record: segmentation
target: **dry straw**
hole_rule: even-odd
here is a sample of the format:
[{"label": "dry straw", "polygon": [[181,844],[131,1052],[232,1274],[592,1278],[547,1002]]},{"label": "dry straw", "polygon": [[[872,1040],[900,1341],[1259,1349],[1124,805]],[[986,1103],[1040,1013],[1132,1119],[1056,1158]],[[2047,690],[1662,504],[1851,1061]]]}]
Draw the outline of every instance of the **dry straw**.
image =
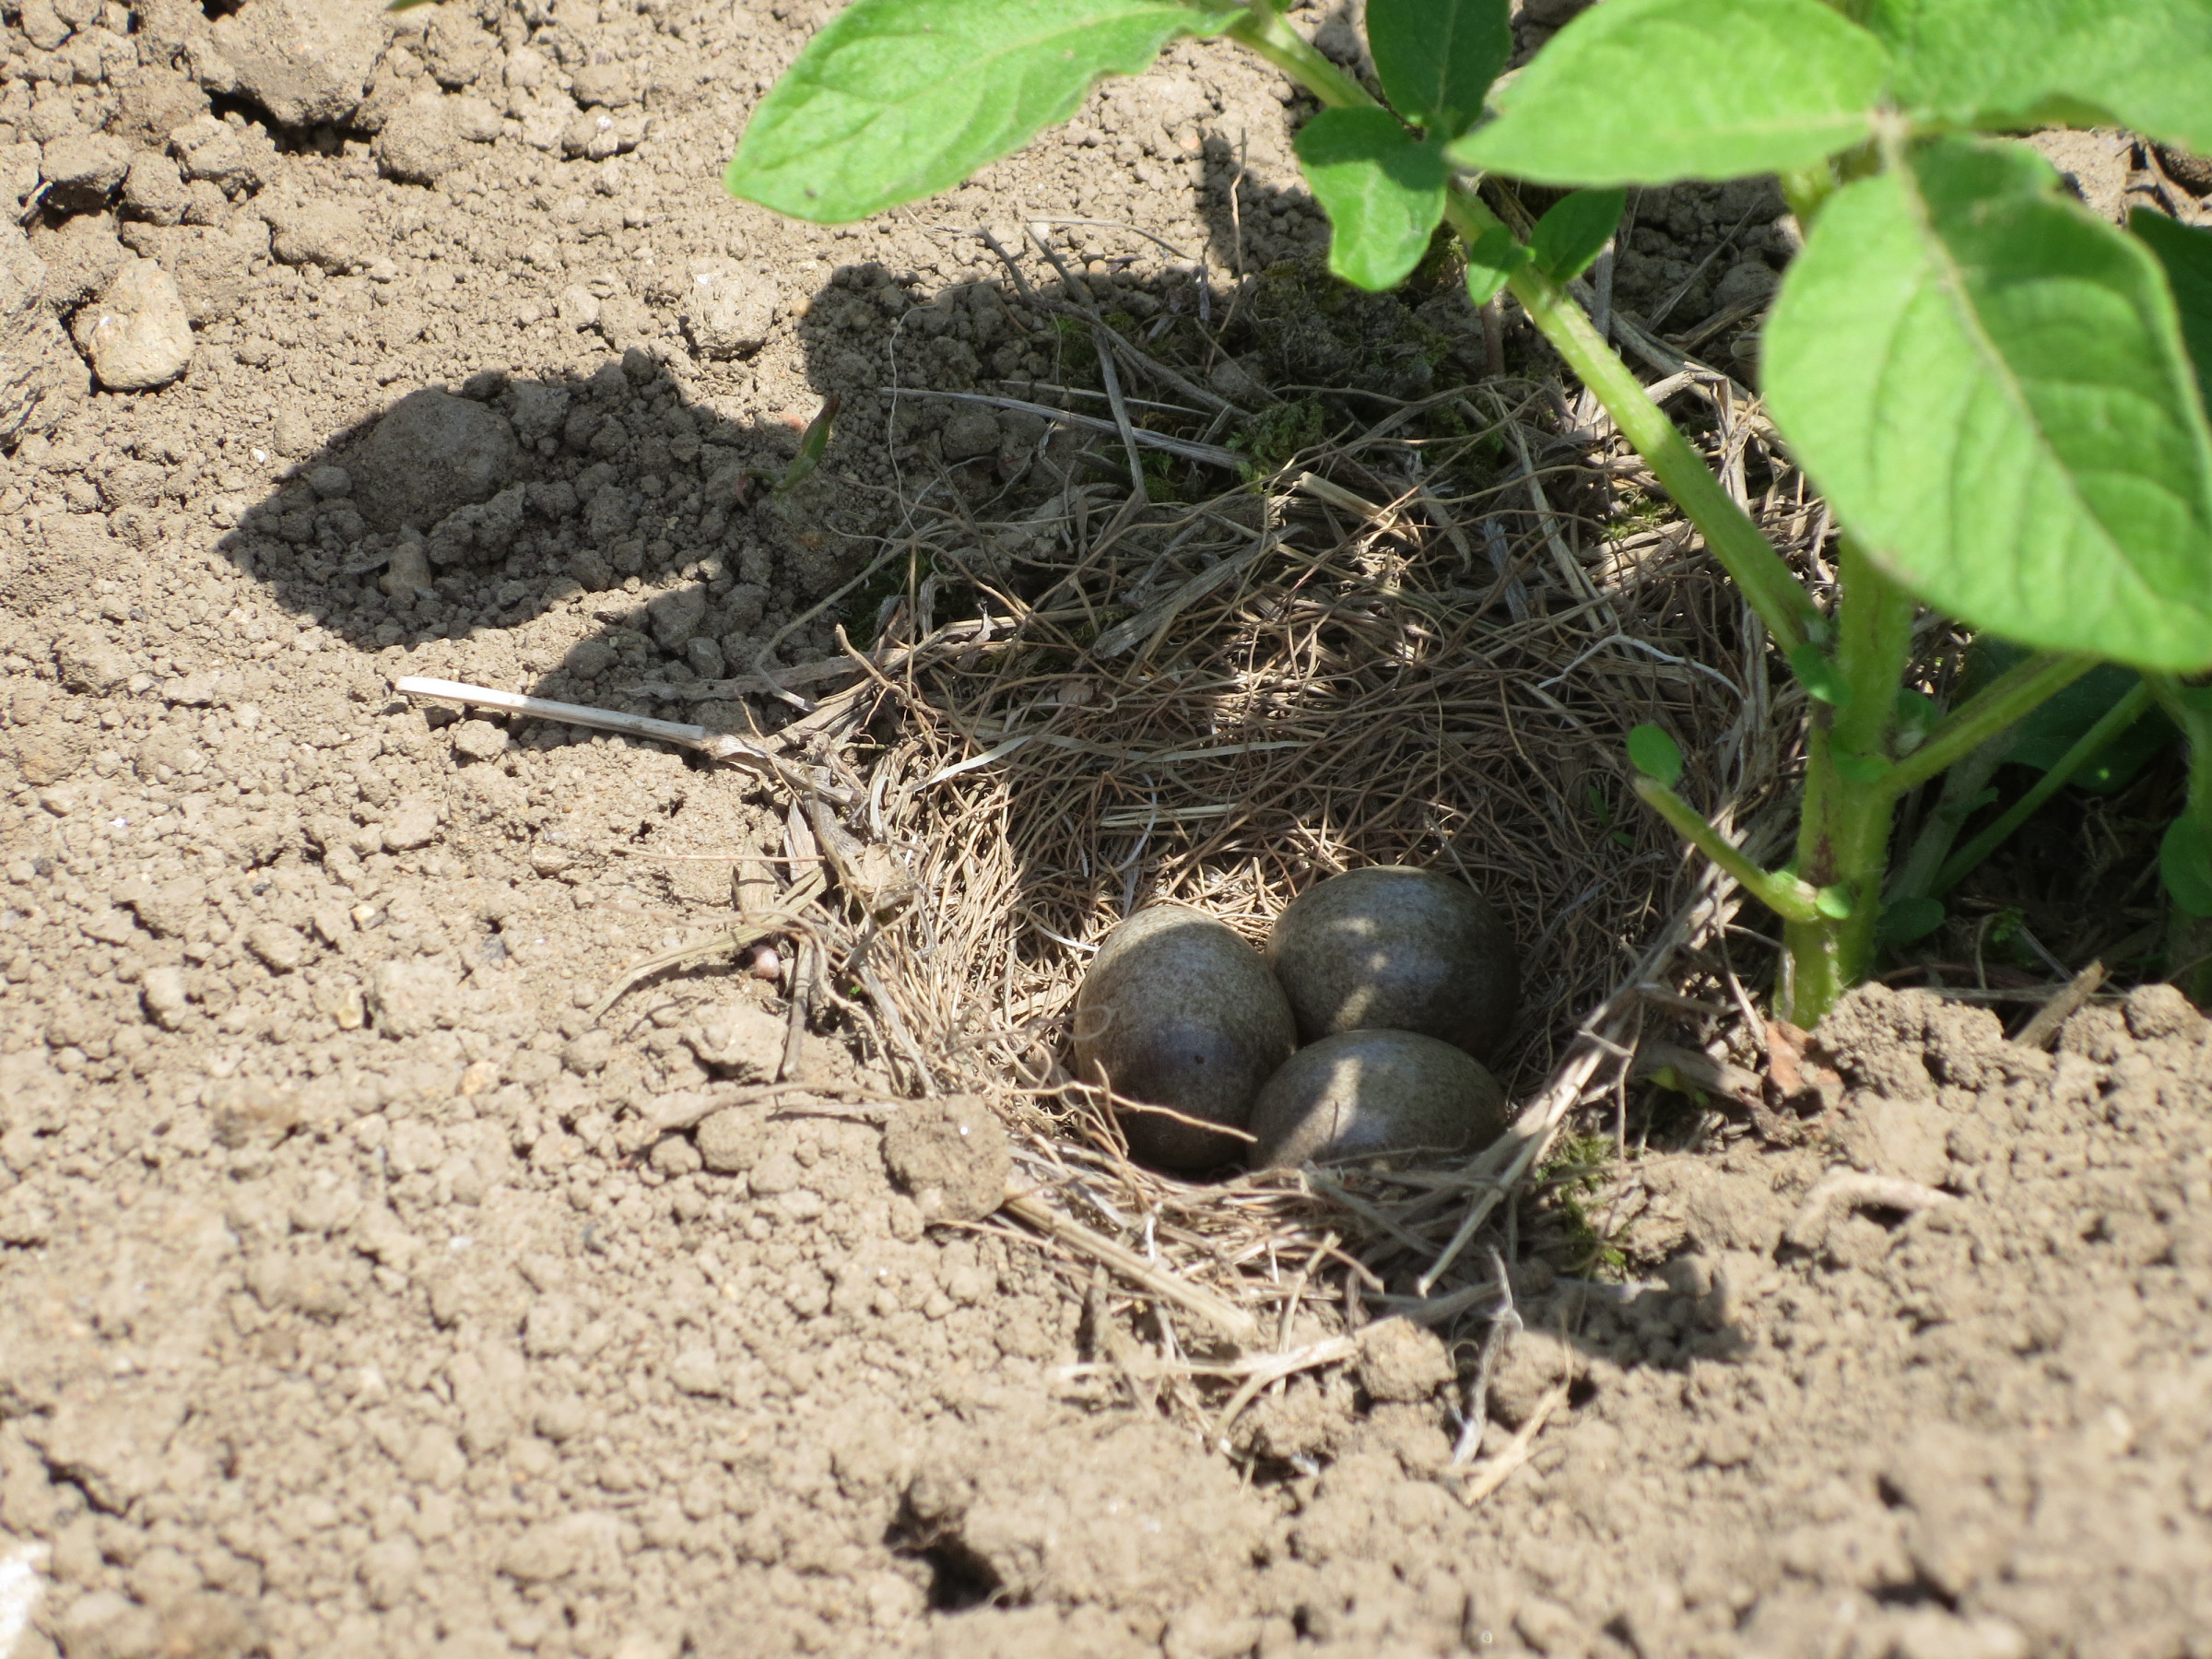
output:
[{"label": "dry straw", "polygon": [[[785,752],[847,785],[846,828],[903,865],[912,898],[896,911],[819,911],[811,935],[844,970],[809,982],[817,1011],[843,1007],[914,1090],[985,1094],[1017,1131],[1020,1216],[1057,1218],[1024,1235],[1058,1254],[1090,1301],[1092,1356],[1067,1385],[1158,1400],[1228,1440],[1256,1392],[1300,1369],[1343,1362],[1362,1323],[1395,1312],[1451,1331],[1482,1318],[1497,1293],[1478,1237],[1511,1230],[1547,1145],[1574,1120],[1616,1132],[1638,1032],[1742,1006],[1726,952],[1735,908],[1724,878],[1688,865],[1664,827],[1636,810],[1619,759],[1630,725],[1659,721],[1690,758],[1687,792],[1762,851],[1775,845],[1794,712],[1768,681],[1759,626],[1610,429],[1576,429],[1557,386],[1497,379],[1412,405],[1362,397],[1364,421],[1252,485],[1194,501],[1141,500],[1125,482],[1062,488],[1043,507],[1000,513],[945,473],[906,500],[905,583],[857,684],[781,734]],[[1090,951],[1130,911],[1157,899],[1195,905],[1256,940],[1293,895],[1332,873],[1382,862],[1459,871],[1506,912],[1526,956],[1523,1018],[1497,1068],[1523,1111],[1505,1142],[1456,1165],[1182,1182],[1132,1165],[1104,1105],[1063,1071],[1066,1013]],[[1704,399],[1715,465],[1741,498],[1747,469],[1791,482],[1748,504],[1781,545],[1816,550],[1826,531],[1742,387],[1645,339],[1668,396]],[[1248,1314],[1257,1347],[1145,1281],[1132,1261]],[[1144,423],[1187,436],[1210,429],[1218,410],[1145,404]],[[932,612],[947,581],[982,594],[982,617],[939,628]],[[1124,481],[1132,475],[1111,434],[1131,413],[1117,396],[1116,419],[1077,433]],[[1436,438],[1418,417],[1441,406],[1459,415],[1461,434]],[[1142,379],[1143,355],[1116,338],[1104,347]],[[649,688],[661,695],[716,696],[697,685]]]}]

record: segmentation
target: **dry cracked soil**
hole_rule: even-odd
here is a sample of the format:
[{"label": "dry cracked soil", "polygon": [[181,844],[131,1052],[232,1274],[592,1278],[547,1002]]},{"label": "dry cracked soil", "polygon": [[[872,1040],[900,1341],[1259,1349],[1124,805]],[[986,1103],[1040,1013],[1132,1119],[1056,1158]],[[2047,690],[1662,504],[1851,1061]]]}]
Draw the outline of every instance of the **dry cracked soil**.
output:
[{"label": "dry cracked soil", "polygon": [[[795,227],[722,197],[714,179],[751,105],[832,8],[813,0],[458,0],[394,17],[362,0],[6,0],[0,121],[0,1651],[12,1659],[852,1653],[1748,1655],[1935,1659],[2212,1655],[2212,1029],[2160,986],[2076,1013],[2050,1050],[2008,1044],[1993,1015],[1923,994],[1860,993],[1817,1034],[1808,1128],[1626,1161],[1600,1197],[1629,1272],[1604,1284],[1512,1264],[1521,1330],[1490,1382],[1486,1452],[1533,1428],[1530,1460],[1477,1503],[1449,1463],[1482,1331],[1370,1334],[1358,1361],[1265,1394],[1225,1451],[1147,1406],[1069,1383],[1095,1346],[1078,1269],[1012,1230],[948,1222],[931,1187],[886,1168],[887,1077],[822,1036],[804,1041],[790,1103],[726,1104],[782,1061],[783,1002],[770,980],[699,975],[602,1025],[588,1010],[618,969],[726,912],[730,865],[624,858],[681,818],[688,844],[774,853],[782,826],[756,786],[669,748],[426,710],[391,689],[412,672],[609,704],[640,675],[700,679],[837,654],[817,605],[892,535],[907,475],[944,460],[1016,467],[1043,429],[882,388],[958,389],[1052,368],[981,230],[1016,246],[1032,221],[1134,314],[1230,300],[1241,271],[1313,252],[1324,229],[1294,182],[1289,88],[1221,49],[1180,46],[1151,76],[1102,89],[1074,124],[944,197],[853,229]],[[1769,292],[1787,241],[1763,193],[1684,190],[1645,210],[1618,291],[1688,323]],[[787,498],[759,500],[827,394],[843,405],[829,464]],[[1346,18],[1296,13],[1336,53],[1357,49]]]}]

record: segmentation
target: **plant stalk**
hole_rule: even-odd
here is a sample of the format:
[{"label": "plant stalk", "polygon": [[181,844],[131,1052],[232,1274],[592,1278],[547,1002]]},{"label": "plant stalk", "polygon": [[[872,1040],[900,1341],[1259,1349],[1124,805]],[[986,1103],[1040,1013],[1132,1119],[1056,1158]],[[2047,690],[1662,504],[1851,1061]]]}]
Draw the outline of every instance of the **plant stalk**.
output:
[{"label": "plant stalk", "polygon": [[1797,874],[1816,889],[1837,888],[1850,901],[1847,914],[1785,919],[1782,997],[1786,1018],[1808,1028],[1872,966],[1896,802],[1886,778],[1868,782],[1844,775],[1845,762],[1885,761],[1895,722],[1897,691],[1909,660],[1915,606],[1910,595],[1882,571],[1848,535],[1839,544],[1836,666],[1844,687],[1843,700],[1831,711],[1816,705],[1807,735],[1806,763],[1798,841]]},{"label": "plant stalk", "polygon": [[1947,715],[1912,755],[1900,760],[1878,786],[1898,797],[1943,771],[2095,666],[2098,660],[2090,656],[2043,653],[2016,665]]},{"label": "plant stalk", "polygon": [[[1530,265],[1514,274],[1508,285],[1538,329],[1596,398],[1684,512],[1691,519],[1785,653],[1805,641],[1820,619],[1812,600],[1749,515],[1729,497],[1712,469],[1655,403],[1560,283]],[[1226,30],[1330,107],[1375,106],[1378,101],[1260,0]],[[1446,218],[1469,244],[1499,221],[1466,184],[1454,179],[1447,192]]]},{"label": "plant stalk", "polygon": [[2140,682],[2086,732],[2018,801],[1946,861],[1931,885],[1933,896],[1941,896],[1975,869],[2092,759],[2138,721],[2148,709],[2152,700],[2149,687]]},{"label": "plant stalk", "polygon": [[1640,799],[1756,899],[1788,920],[1808,923],[1818,919],[1817,895],[1810,887],[1792,876],[1766,872],[1723,837],[1719,830],[1677,793],[1654,778],[1640,774],[1630,781]]}]

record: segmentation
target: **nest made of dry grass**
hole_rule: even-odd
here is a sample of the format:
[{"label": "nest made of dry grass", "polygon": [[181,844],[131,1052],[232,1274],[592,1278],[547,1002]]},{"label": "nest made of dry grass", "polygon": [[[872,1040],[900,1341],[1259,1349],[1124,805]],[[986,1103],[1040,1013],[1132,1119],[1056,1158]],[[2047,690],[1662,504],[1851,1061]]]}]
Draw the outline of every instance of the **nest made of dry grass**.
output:
[{"label": "nest made of dry grass", "polygon": [[[1483,1313],[1500,1289],[1482,1230],[1511,1235],[1542,1153],[1578,1112],[1618,1130],[1636,1037],[1653,1007],[1707,1036],[1750,1006],[1726,949],[1736,910],[1726,880],[1689,857],[1627,789],[1622,744],[1637,722],[1665,725],[1689,759],[1685,793],[1761,854],[1781,844],[1797,693],[1770,685],[1762,630],[1602,415],[1547,382],[1494,378],[1357,422],[1256,482],[1181,502],[1141,502],[1128,488],[1070,481],[1041,505],[996,514],[943,474],[909,493],[904,533],[876,562],[906,572],[849,709],[800,722],[805,752],[849,780],[854,828],[894,852],[913,883],[913,902],[861,930],[876,1041],[917,1090],[983,1093],[1017,1129],[1021,1180],[1097,1248],[1061,1243],[1100,1329],[1138,1312],[1153,1344],[1146,1367],[1098,1349],[1105,1384],[1174,1394],[1191,1417],[1218,1431],[1261,1380],[1348,1356],[1348,1332],[1383,1311],[1446,1328]],[[1101,1102],[1063,1069],[1067,1011],[1091,950],[1125,914],[1155,899],[1197,906],[1256,940],[1299,890],[1345,868],[1399,862],[1459,871],[1507,913],[1524,951],[1524,1012],[1496,1070],[1524,1109],[1506,1141],[1456,1165],[1182,1182],[1132,1164]],[[1753,399],[1724,375],[1677,359],[1657,394],[1703,399],[1715,468],[1776,541],[1819,574],[1826,520],[1779,456]],[[935,609],[949,592],[980,594],[980,615],[940,627]],[[1223,1309],[1241,1310],[1233,1360],[1199,1357],[1232,1325]],[[1461,430],[1440,438],[1418,418],[1439,406],[1457,412]],[[1745,493],[1752,475],[1777,480],[1757,501]],[[1143,420],[1174,429],[1156,402]]]}]

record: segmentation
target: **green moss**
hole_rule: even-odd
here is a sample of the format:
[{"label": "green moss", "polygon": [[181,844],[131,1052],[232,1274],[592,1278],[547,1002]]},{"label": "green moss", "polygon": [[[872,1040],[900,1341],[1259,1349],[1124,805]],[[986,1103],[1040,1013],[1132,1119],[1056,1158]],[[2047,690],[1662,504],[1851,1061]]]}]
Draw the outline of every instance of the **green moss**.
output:
[{"label": "green moss", "polygon": [[1549,1191],[1565,1235],[1569,1272],[1579,1275],[1618,1275],[1625,1271],[1627,1256],[1598,1230],[1591,1212],[1591,1199],[1607,1184],[1616,1160],[1615,1144],[1608,1136],[1567,1135],[1556,1141],[1549,1157],[1537,1171],[1538,1189]]},{"label": "green moss", "polygon": [[1319,397],[1309,395],[1293,401],[1277,403],[1264,409],[1231,440],[1231,446],[1250,455],[1257,467],[1269,471],[1285,464],[1299,452],[1319,442],[1324,430],[1324,413]]}]

